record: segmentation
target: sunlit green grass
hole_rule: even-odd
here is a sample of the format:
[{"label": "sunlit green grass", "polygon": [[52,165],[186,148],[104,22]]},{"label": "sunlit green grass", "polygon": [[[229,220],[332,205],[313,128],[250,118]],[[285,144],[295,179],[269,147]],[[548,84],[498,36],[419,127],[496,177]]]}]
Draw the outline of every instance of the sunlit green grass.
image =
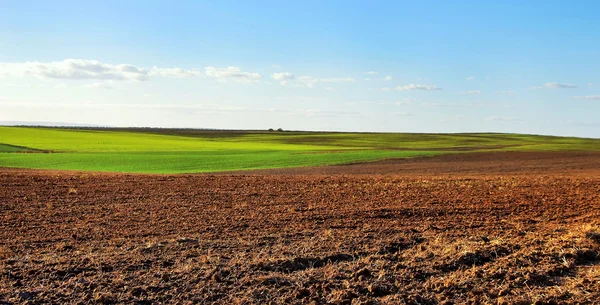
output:
[{"label": "sunlit green grass", "polygon": [[16,154],[0,153],[0,166],[20,168],[94,171],[109,172],[158,173],[188,173],[277,168],[342,164],[377,160],[388,158],[401,158],[433,155],[437,152],[415,151],[349,151],[325,153],[313,153],[282,151],[205,151],[201,152],[158,152],[138,153],[134,152],[112,153],[82,153]]},{"label": "sunlit green grass", "polygon": [[196,138],[171,135],[160,135],[144,133],[126,132],[117,132],[98,130],[81,130],[46,128],[0,127],[0,143],[8,144],[42,150],[49,150],[57,152],[132,152],[169,151],[204,151],[227,150],[303,150],[336,149],[335,147],[282,143],[229,137],[217,138]]},{"label": "sunlit green grass", "polygon": [[511,134],[480,133],[476,134],[418,134],[396,133],[326,133],[304,132],[255,132],[152,129],[91,130],[44,128],[0,127],[0,167],[121,172],[158,173],[185,173],[327,165],[369,161],[391,158],[415,157],[438,154],[474,151],[556,151],[563,150],[586,151],[600,151],[600,139],[592,139]]}]

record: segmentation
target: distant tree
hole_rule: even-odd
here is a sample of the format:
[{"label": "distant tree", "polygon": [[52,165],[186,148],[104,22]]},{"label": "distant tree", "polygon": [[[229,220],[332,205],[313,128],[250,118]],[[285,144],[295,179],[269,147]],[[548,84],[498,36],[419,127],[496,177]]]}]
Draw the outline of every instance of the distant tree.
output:
[{"label": "distant tree", "polygon": [[269,132],[273,132],[275,130],[273,128],[269,128],[268,130]]},{"label": "distant tree", "polygon": [[283,129],[282,128],[278,128],[277,131],[279,132],[283,132]]}]

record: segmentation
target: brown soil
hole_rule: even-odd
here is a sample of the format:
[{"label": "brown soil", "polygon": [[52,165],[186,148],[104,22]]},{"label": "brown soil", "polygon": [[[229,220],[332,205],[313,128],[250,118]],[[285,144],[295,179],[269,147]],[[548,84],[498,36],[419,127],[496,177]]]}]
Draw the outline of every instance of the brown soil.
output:
[{"label": "brown soil", "polygon": [[0,170],[0,304],[87,304],[91,303],[176,304],[596,304],[600,303],[600,156],[592,154],[498,154],[494,153],[379,162],[375,164],[269,172],[274,176],[258,172],[230,175],[139,175],[36,171]]},{"label": "brown soil", "polygon": [[560,175],[595,174],[600,175],[600,152],[486,152],[484,153],[462,153],[442,155],[433,157],[426,157],[403,159],[395,159],[366,163],[348,165],[265,170],[245,171],[234,172],[239,174],[274,175],[342,175],[346,174],[359,175],[407,175],[416,176],[441,175],[445,176],[468,175],[484,176],[489,175],[522,175],[541,174]]}]

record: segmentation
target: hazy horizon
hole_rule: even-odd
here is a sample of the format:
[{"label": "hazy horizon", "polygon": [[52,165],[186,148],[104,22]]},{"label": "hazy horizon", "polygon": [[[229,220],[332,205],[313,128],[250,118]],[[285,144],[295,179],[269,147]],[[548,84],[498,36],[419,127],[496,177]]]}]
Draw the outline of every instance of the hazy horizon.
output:
[{"label": "hazy horizon", "polygon": [[600,1],[504,1],[500,2],[468,1],[354,1],[183,1],[174,3],[163,1],[93,2],[47,1],[3,1],[0,7],[0,121],[43,122],[116,127],[150,127],[263,130],[270,128],[315,131],[456,133],[461,132],[499,132],[600,138],[600,60],[600,23],[596,16]]}]

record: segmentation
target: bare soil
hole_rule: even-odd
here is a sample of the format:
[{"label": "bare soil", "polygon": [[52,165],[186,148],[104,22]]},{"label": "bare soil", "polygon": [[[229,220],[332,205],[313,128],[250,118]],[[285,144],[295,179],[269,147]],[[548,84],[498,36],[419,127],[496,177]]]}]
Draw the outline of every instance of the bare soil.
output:
[{"label": "bare soil", "polygon": [[456,155],[358,165],[214,175],[134,175],[0,169],[0,304],[425,304],[600,304],[600,155],[587,153],[511,154],[492,153]]},{"label": "bare soil", "polygon": [[360,175],[402,175],[421,176],[434,175],[438,176],[473,175],[481,176],[490,175],[529,175],[533,174],[548,175],[575,175],[579,174],[588,175],[600,175],[600,153],[596,152],[476,152],[474,153],[464,153],[448,154],[431,157],[426,157],[394,159],[365,163],[360,163],[348,165],[261,170],[235,172],[240,174],[275,175],[312,175],[316,174],[329,175],[341,175],[345,174]]}]

